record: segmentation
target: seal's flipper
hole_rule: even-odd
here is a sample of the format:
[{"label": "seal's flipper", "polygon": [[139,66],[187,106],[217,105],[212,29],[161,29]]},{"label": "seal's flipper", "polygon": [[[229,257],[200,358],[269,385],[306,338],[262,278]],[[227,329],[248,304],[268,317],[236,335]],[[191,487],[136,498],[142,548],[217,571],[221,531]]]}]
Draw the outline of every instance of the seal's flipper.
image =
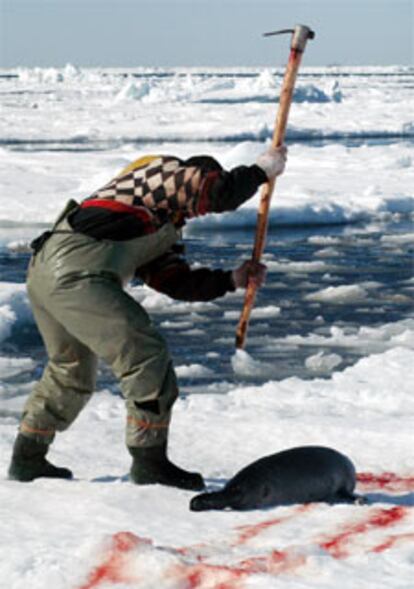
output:
[{"label": "seal's flipper", "polygon": [[364,496],[349,492],[345,490],[341,490],[331,498],[329,498],[328,502],[333,504],[338,503],[347,503],[357,505],[364,505],[368,503],[368,499]]},{"label": "seal's flipper", "polygon": [[192,498],[190,502],[190,510],[194,511],[217,510],[222,510],[230,506],[227,494],[223,491],[216,491],[218,492],[203,493]]},{"label": "seal's flipper", "polygon": [[369,499],[366,497],[362,495],[358,495],[354,494],[353,497],[353,503],[356,505],[366,505],[370,503]]}]

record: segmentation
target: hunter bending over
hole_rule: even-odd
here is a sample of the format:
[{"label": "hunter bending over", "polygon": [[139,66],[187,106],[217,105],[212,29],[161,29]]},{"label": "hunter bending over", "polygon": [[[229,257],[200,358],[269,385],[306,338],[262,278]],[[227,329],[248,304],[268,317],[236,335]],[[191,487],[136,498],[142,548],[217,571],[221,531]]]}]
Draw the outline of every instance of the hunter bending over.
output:
[{"label": "hunter bending over", "polygon": [[232,271],[202,268],[192,270],[181,255],[180,232],[187,219],[212,212],[219,213],[234,210],[255,194],[260,185],[284,172],[287,150],[283,147],[278,149],[270,148],[259,157],[253,166],[240,166],[226,172],[212,157],[196,156],[184,161],[172,156],[148,156],[133,162],[105,186],[79,204],[71,200],[52,228],[32,243],[34,251],[28,273],[27,287],[35,319],[47,350],[48,364],[25,405],[9,469],[10,478],[20,481],[30,481],[40,477],[72,478],[71,470],[52,465],[45,457],[56,433],[69,427],[90,398],[95,388],[97,357],[109,363],[120,382],[127,409],[126,443],[133,460],[130,472],[131,481],[138,484],[157,483],[200,491],[204,485],[202,475],[180,469],[167,458],[167,439],[172,407],[178,395],[176,377],[165,341],[152,324],[146,312],[123,288],[132,277],[138,277],[151,287],[176,299],[188,301],[208,301],[247,285],[250,276],[260,287],[264,281],[266,266],[247,261]]}]

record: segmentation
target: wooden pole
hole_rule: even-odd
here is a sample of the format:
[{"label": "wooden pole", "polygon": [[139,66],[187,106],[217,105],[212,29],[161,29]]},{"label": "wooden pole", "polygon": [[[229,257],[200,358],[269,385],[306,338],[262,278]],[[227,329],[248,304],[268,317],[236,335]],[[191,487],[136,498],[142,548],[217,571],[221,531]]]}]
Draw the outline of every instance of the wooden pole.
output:
[{"label": "wooden pole", "polygon": [[[298,25],[293,32],[290,54],[285,73],[280,96],[280,100],[271,144],[275,147],[279,147],[283,144],[286,130],[288,117],[293,95],[294,87],[303,52],[304,52],[307,40],[314,37],[314,33],[306,26]],[[252,261],[260,262],[265,246],[268,222],[268,216],[271,198],[275,187],[275,179],[271,179],[263,186],[260,199]],[[244,303],[236,334],[236,349],[244,349],[249,319],[254,304],[257,287],[250,279],[246,290]]]}]

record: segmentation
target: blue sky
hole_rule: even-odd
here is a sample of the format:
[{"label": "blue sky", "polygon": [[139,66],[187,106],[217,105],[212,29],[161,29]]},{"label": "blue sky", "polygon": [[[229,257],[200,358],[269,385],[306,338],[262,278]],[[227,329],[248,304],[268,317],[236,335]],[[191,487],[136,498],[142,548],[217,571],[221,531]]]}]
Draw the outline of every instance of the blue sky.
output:
[{"label": "blue sky", "polygon": [[279,38],[263,39],[260,34],[269,30],[290,27],[297,23],[309,25],[315,29],[317,37],[308,48],[304,63],[308,65],[327,65],[331,64],[362,65],[412,64],[414,60],[414,0],[0,0],[0,67],[29,66],[62,66],[68,63],[81,66],[196,66],[281,65],[285,64],[288,41]]}]

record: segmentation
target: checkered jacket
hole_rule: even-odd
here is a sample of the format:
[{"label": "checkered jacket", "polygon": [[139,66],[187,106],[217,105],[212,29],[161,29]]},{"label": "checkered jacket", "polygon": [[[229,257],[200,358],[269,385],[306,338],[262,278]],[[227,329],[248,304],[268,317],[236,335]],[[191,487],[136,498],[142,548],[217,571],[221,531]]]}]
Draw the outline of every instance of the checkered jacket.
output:
[{"label": "checkered jacket", "polygon": [[[123,241],[156,231],[166,220],[171,220],[178,226],[182,226],[186,219],[211,212],[218,213],[235,209],[254,194],[260,185],[267,180],[265,173],[257,166],[240,166],[229,171],[223,170],[218,162],[206,156],[196,156],[184,161],[172,156],[159,155],[142,158],[129,165],[117,176],[82,202],[79,209],[69,218],[73,229],[98,239],[108,239]],[[234,289],[230,271],[203,269],[193,270],[182,256],[172,250],[145,267],[137,268],[136,275],[153,288],[181,300],[208,300],[216,298]]]},{"label": "checkered jacket", "polygon": [[176,221],[212,212],[221,212],[234,209],[251,196],[266,179],[264,172],[257,166],[240,166],[229,172],[224,171],[216,161],[206,156],[195,157],[185,161],[175,157],[162,155],[145,157],[135,161],[124,169],[120,174],[83,201],[81,208],[95,207],[108,209],[114,212],[128,212],[143,219],[147,216],[148,231],[152,223],[155,226],[162,224],[168,219]]},{"label": "checkered jacket", "polygon": [[84,206],[103,205],[99,201],[122,203],[127,206],[144,209],[151,212],[157,216],[161,213],[161,218],[179,211],[189,216],[197,215],[197,204],[202,182],[202,172],[199,167],[191,166],[184,166],[180,159],[169,156],[148,156],[137,160],[131,164],[107,184],[84,201]]}]

